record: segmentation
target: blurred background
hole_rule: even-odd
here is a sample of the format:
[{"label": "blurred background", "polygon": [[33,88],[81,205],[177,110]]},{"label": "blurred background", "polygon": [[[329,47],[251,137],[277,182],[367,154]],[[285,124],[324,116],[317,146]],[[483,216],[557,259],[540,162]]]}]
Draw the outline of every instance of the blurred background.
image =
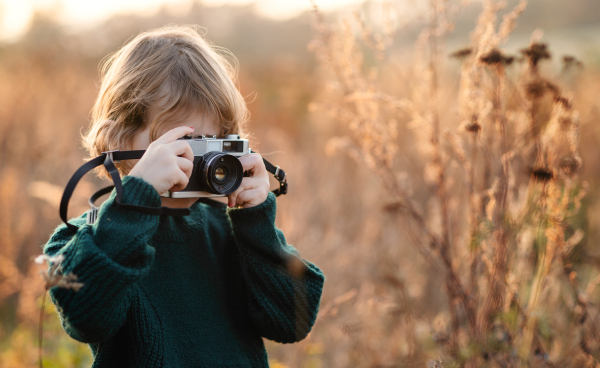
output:
[{"label": "blurred background", "polygon": [[[99,86],[99,62],[141,31],[171,24],[197,24],[206,29],[206,37],[215,44],[229,49],[240,61],[240,90],[249,103],[251,146],[288,172],[291,192],[278,200],[277,224],[303,257],[320,266],[327,278],[318,319],[308,339],[288,346],[266,341],[271,367],[346,367],[403,366],[404,336],[390,321],[394,306],[389,275],[406,283],[408,296],[426,321],[443,321],[446,296],[440,291],[444,281],[426,271],[425,263],[417,250],[409,246],[396,218],[382,209],[390,201],[379,180],[367,168],[343,154],[326,155],[325,143],[345,129],[328,115],[308,107],[322,99],[327,86],[315,54],[308,50],[309,43],[317,37],[310,1],[244,1],[208,0],[202,1],[132,0],[89,2],[72,0],[54,1],[0,0],[0,367],[32,367],[37,365],[37,326],[44,285],[37,266],[32,261],[59,222],[58,205],[66,181],[82,163],[84,155],[79,134],[88,126],[89,114]],[[518,26],[502,49],[512,53],[529,45],[532,32],[543,29],[543,40],[557,56],[543,66],[550,75],[559,75],[561,55],[574,55],[584,67],[561,80],[571,92],[581,120],[581,141],[579,151],[583,161],[581,179],[588,182],[591,189],[582,206],[580,220],[586,235],[577,248],[580,256],[574,266],[587,281],[596,278],[600,255],[598,248],[600,225],[597,189],[600,182],[600,126],[600,3],[596,0],[531,0],[517,22]],[[44,353],[46,367],[87,367],[92,362],[88,347],[71,339],[63,332],[51,303],[45,308]],[[394,1],[398,14],[393,49],[400,63],[409,62],[415,51],[413,46],[426,19],[425,1]],[[447,55],[469,45],[469,34],[473,29],[483,2],[463,1],[447,43],[442,70],[447,86],[457,86],[461,66]],[[357,11],[377,20],[380,1],[316,0],[317,4],[331,25]],[[79,185],[69,211],[73,217],[87,210],[87,198],[106,183],[88,174]],[[414,328],[428,350],[422,358],[438,358],[430,324],[418,320]],[[422,175],[417,161],[403,169],[410,175]],[[397,142],[403,155],[402,142],[410,141],[410,133],[403,130]],[[600,303],[600,295],[595,291],[590,297]],[[426,366],[420,359],[414,366]],[[510,0],[508,9],[518,3]]]}]

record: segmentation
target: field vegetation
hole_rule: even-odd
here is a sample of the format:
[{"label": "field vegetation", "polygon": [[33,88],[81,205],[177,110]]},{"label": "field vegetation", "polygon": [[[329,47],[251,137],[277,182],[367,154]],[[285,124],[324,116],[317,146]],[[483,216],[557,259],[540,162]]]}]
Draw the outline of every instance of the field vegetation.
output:
[{"label": "field vegetation", "polygon": [[[231,50],[240,60],[240,90],[248,99],[252,117],[247,127],[254,148],[288,172],[291,192],[278,200],[277,224],[302,255],[322,268],[327,278],[317,322],[308,338],[291,346],[266,342],[272,367],[600,367],[600,258],[599,241],[600,129],[600,62],[591,55],[585,61],[554,48],[536,28],[559,16],[593,22],[579,7],[596,7],[596,2],[574,1],[571,8],[578,18],[550,0],[546,17],[527,11],[540,8],[540,3],[485,1],[468,6],[458,1],[432,0],[415,4],[415,15],[392,3],[372,3],[346,14],[324,14],[318,9],[283,23],[256,16],[250,7],[206,7],[196,3],[182,15],[163,10],[151,17],[118,16],[93,29],[72,33],[56,22],[53,12],[37,13],[23,39],[0,47],[0,367],[33,367],[37,365],[37,329],[45,282],[33,260],[59,222],[58,204],[64,185],[85,156],[79,140],[98,90],[98,62],[140,31],[168,24],[198,24],[208,28],[207,38]],[[90,349],[64,334],[52,305],[46,305],[44,317],[44,367],[83,367],[91,365]],[[77,188],[70,211],[73,216],[87,210],[87,197],[107,183],[88,175]],[[526,42],[508,51],[505,47],[525,20]],[[461,20],[475,9],[478,15],[469,22]]]}]

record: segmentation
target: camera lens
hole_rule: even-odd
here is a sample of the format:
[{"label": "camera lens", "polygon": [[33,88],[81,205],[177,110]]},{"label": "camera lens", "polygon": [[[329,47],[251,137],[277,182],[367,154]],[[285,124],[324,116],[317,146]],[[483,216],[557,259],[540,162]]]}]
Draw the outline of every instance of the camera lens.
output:
[{"label": "camera lens", "polygon": [[240,186],[243,176],[243,168],[238,158],[232,155],[217,151],[204,154],[200,170],[196,173],[201,177],[197,177],[204,190],[213,194],[229,194],[233,192]]},{"label": "camera lens", "polygon": [[215,180],[221,182],[225,180],[226,178],[226,168],[222,167],[217,167],[215,170],[215,175],[214,173]]}]

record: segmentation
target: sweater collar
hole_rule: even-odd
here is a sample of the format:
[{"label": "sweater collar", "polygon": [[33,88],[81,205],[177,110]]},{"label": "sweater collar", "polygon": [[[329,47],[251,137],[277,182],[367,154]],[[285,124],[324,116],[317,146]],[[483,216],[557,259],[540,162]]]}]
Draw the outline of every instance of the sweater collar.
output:
[{"label": "sweater collar", "polygon": [[159,221],[154,237],[154,238],[162,240],[179,242],[183,242],[198,234],[204,223],[204,218],[202,206],[200,203],[196,202],[190,208],[191,214],[187,216],[171,216],[161,215]]}]

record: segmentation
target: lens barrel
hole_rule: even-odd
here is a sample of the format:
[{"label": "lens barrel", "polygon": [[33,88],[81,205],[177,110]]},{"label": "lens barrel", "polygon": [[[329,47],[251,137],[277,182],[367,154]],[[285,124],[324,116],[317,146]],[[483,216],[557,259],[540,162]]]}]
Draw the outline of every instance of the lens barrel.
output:
[{"label": "lens barrel", "polygon": [[234,192],[241,184],[243,177],[243,168],[238,158],[232,155],[222,152],[214,151],[203,155],[203,160],[197,172],[197,181],[203,185],[205,191],[214,194],[229,194]]}]

